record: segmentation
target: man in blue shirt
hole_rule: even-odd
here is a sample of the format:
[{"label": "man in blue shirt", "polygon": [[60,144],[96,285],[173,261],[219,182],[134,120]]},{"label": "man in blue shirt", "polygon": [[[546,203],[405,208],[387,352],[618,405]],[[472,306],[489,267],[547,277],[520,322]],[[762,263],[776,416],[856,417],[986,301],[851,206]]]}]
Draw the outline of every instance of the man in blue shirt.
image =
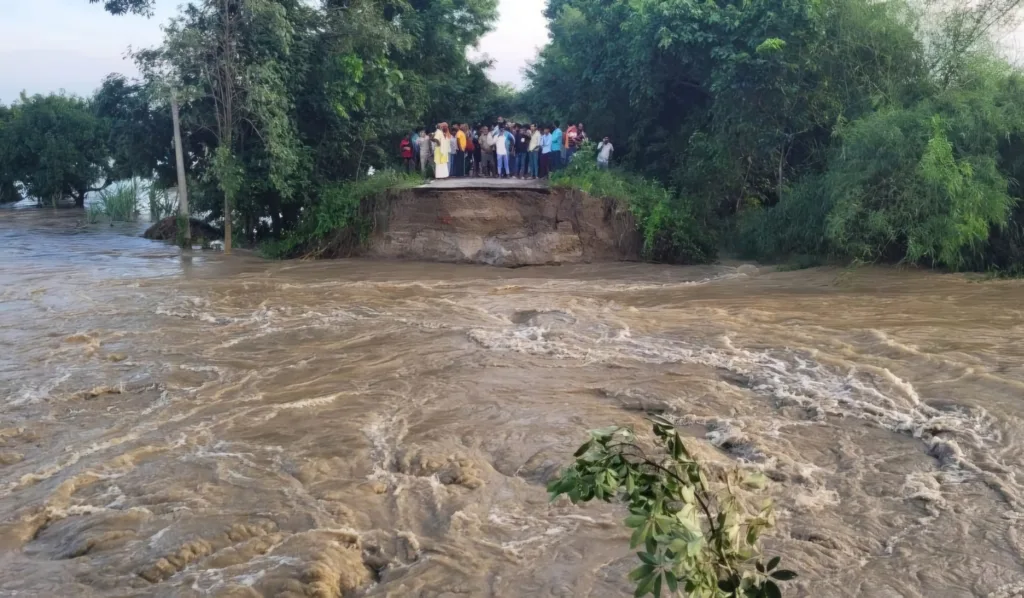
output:
[{"label": "man in blue shirt", "polygon": [[559,126],[559,121],[554,121],[554,129],[551,134],[551,145],[550,168],[551,171],[558,171],[561,167],[561,155],[563,143],[563,133]]},{"label": "man in blue shirt", "polygon": [[552,154],[552,136],[549,128],[545,127],[542,134],[541,139],[540,173],[540,177],[547,177],[550,172],[550,158]]}]

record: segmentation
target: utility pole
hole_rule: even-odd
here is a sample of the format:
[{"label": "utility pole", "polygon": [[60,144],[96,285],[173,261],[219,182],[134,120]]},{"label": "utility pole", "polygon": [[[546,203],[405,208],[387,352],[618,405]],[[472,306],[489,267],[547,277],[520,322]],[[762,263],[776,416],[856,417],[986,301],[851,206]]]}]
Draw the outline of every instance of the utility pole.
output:
[{"label": "utility pole", "polygon": [[173,88],[171,94],[171,104],[177,175],[177,192],[179,207],[179,224],[185,227],[180,233],[184,248],[191,248],[191,221],[186,178],[180,128],[179,109],[176,92]]}]

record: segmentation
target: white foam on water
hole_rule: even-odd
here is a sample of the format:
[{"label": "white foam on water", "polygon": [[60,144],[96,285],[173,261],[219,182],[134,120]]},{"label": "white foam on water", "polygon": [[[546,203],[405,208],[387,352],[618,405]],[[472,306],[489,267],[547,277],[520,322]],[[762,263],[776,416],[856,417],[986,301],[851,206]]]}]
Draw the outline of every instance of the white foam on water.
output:
[{"label": "white foam on water", "polygon": [[[1012,479],[981,472],[960,445],[965,441],[973,452],[989,454],[1002,437],[990,416],[979,408],[939,410],[925,403],[911,383],[900,378],[887,369],[855,364],[843,367],[825,365],[814,359],[814,353],[785,349],[749,349],[737,347],[727,335],[713,346],[660,337],[634,337],[626,327],[613,328],[600,323],[552,331],[546,327],[516,326],[494,329],[476,328],[469,331],[468,338],[486,349],[554,358],[606,363],[633,361],[656,364],[696,364],[739,374],[750,380],[751,390],[785,405],[799,406],[813,413],[836,417],[852,417],[871,422],[882,428],[922,439],[928,452],[947,468],[960,468],[975,474],[1002,493],[1008,502],[1016,508],[1021,493]],[[726,445],[730,440],[729,430],[711,431],[709,440]]]},{"label": "white foam on water", "polygon": [[1006,584],[989,593],[986,598],[1021,598],[1024,594],[1024,580]]},{"label": "white foam on water", "polygon": [[363,431],[372,445],[371,456],[373,468],[367,479],[378,481],[390,481],[395,478],[394,467],[397,447],[407,432],[407,424],[405,420],[396,416],[391,416],[386,418],[378,416],[371,423],[364,427]]},{"label": "white foam on water", "polygon": [[10,397],[5,401],[4,405],[8,407],[18,407],[30,404],[41,402],[51,397],[51,393],[61,384],[69,379],[72,372],[68,370],[64,370],[60,375],[41,384],[24,388],[20,390],[16,396]]}]

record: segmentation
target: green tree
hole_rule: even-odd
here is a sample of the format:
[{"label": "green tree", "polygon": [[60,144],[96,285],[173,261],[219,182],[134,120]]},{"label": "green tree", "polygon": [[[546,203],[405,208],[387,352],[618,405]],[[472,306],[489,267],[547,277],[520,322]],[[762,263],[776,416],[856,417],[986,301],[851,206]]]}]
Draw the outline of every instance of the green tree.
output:
[{"label": "green tree", "polygon": [[170,143],[171,115],[167,101],[153,95],[152,90],[142,83],[130,81],[123,76],[114,74],[106,78],[92,99],[92,106],[97,116],[105,120],[109,135],[107,143],[109,152],[113,160],[112,176],[119,179],[138,177],[149,179],[155,175],[162,184],[170,184],[173,180],[173,155]]},{"label": "green tree", "polygon": [[0,103],[0,204],[20,201],[20,194],[17,188],[13,162],[13,155],[11,145],[14,141],[9,132],[9,128],[13,119],[13,110]]},{"label": "green tree", "polygon": [[50,202],[72,197],[77,207],[83,207],[87,193],[104,189],[113,182],[107,141],[108,133],[106,123],[95,114],[89,102],[73,96],[55,95],[22,96],[11,108],[7,123],[4,127],[3,156],[0,161],[7,165],[14,178],[23,185],[27,194],[41,202]]}]

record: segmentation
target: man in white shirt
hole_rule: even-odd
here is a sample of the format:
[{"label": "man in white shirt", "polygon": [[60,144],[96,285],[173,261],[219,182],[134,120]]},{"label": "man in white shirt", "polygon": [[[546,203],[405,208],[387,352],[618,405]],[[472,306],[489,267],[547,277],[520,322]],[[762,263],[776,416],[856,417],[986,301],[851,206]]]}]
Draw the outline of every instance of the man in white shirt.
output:
[{"label": "man in white shirt", "polygon": [[529,147],[529,173],[534,180],[539,177],[539,162],[541,150],[541,139],[542,135],[536,124],[532,124],[530,128],[531,137]]},{"label": "man in white shirt", "polygon": [[495,145],[497,161],[498,178],[502,178],[502,172],[506,176],[510,176],[509,159],[509,154],[505,131],[500,126],[495,130],[493,138]]},{"label": "man in white shirt", "polygon": [[598,151],[597,162],[599,169],[608,169],[610,164],[610,160],[614,151],[614,147],[610,141],[610,138],[606,136],[598,145]]}]

